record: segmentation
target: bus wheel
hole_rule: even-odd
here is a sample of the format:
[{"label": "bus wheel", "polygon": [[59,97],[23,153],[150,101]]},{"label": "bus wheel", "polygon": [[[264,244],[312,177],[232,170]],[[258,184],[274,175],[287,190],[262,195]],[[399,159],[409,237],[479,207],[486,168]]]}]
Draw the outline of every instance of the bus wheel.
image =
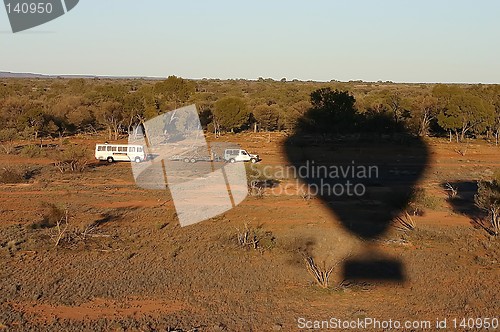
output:
[{"label": "bus wheel", "polygon": [[140,157],[136,157],[135,160],[136,163],[140,163],[141,161]]},{"label": "bus wheel", "polygon": [[108,157],[107,160],[108,163],[113,163],[114,161],[115,160],[111,157]]},{"label": "bus wheel", "polygon": [[251,159],[251,163],[253,163],[253,164],[257,162],[257,159],[253,158]]},{"label": "bus wheel", "polygon": [[189,161],[192,163],[196,163],[196,159],[193,158]]},{"label": "bus wheel", "polygon": [[189,163],[191,161],[187,158],[185,158],[182,160],[186,163]]},{"label": "bus wheel", "polygon": [[236,161],[233,157],[231,160],[230,158],[230,163],[235,163]]}]

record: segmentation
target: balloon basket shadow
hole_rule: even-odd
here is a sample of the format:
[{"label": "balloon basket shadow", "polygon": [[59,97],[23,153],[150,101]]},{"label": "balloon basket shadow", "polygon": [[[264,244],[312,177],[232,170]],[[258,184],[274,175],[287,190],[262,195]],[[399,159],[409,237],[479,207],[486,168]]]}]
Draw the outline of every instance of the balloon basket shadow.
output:
[{"label": "balloon basket shadow", "polygon": [[367,258],[363,258],[359,259],[352,259],[344,262],[343,271],[343,277],[345,280],[358,281],[382,283],[404,283],[406,280],[402,264],[398,261],[382,258],[377,258],[373,259]]}]

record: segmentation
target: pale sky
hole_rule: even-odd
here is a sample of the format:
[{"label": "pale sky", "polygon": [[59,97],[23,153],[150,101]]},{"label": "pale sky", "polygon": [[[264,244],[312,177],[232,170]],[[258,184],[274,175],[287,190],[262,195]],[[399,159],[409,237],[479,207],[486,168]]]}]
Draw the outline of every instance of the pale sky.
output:
[{"label": "pale sky", "polygon": [[417,1],[395,0],[246,0],[174,0],[80,0],[79,4],[67,14],[53,21],[25,32],[12,34],[5,9],[0,7],[0,71],[29,72],[48,74],[73,74],[165,77],[175,75],[187,78],[238,78],[255,79],[259,77],[325,81],[334,79],[344,81],[352,80],[410,82],[445,82],[500,83],[500,1],[494,0],[473,1],[451,0]]}]

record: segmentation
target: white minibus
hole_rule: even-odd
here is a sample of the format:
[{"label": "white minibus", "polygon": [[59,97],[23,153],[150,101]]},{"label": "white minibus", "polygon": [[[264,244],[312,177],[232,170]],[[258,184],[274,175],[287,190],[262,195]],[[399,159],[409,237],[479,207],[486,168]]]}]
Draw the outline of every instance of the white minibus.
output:
[{"label": "white minibus", "polygon": [[95,159],[105,161],[112,163],[116,161],[126,161],[135,162],[139,163],[147,159],[147,156],[144,147],[141,145],[130,145],[122,144],[124,145],[114,144],[96,144],[95,153]]}]

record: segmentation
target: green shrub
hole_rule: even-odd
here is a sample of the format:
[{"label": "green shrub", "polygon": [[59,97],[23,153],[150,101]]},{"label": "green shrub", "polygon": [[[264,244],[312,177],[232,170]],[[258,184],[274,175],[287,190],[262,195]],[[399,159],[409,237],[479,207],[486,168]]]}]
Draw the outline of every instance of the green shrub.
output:
[{"label": "green shrub", "polygon": [[88,155],[88,150],[84,147],[73,145],[64,150],[59,152],[56,158],[54,165],[58,168],[61,173],[70,172],[83,172],[87,167],[89,158]]},{"label": "green shrub", "polygon": [[27,146],[23,146],[21,150],[21,155],[26,156],[31,158],[42,157],[46,157],[47,155],[43,148],[37,145],[25,145]]},{"label": "green shrub", "polygon": [[4,129],[0,130],[0,148],[1,146],[0,152],[7,154],[12,154],[15,150],[15,142],[14,142],[18,137],[18,133],[16,132],[18,131],[13,128],[6,128],[8,129]]},{"label": "green shrub", "polygon": [[415,212],[424,212],[426,209],[435,210],[439,208],[440,202],[438,198],[427,194],[426,190],[423,188],[415,188],[413,192],[412,198],[408,206]]},{"label": "green shrub", "polygon": [[475,204],[478,208],[487,213],[488,213],[488,218],[490,225],[490,229],[484,227],[491,235],[500,236],[500,183],[495,176],[495,180],[491,181],[482,181],[478,182],[478,191],[474,198]]}]

